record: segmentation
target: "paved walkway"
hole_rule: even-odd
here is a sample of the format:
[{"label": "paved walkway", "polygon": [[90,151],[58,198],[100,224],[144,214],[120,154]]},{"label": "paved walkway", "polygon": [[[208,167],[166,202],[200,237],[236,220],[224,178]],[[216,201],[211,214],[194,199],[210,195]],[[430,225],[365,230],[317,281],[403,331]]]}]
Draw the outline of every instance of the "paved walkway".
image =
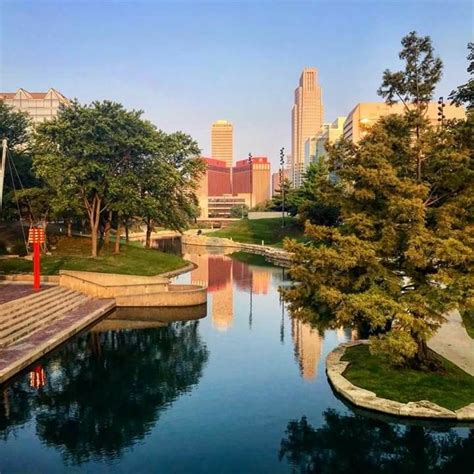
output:
[{"label": "paved walkway", "polygon": [[[25,283],[6,283],[0,283],[0,305],[35,293],[31,282]],[[49,285],[42,284],[40,291],[51,288],[53,286]]]},{"label": "paved walkway", "polygon": [[428,342],[428,346],[433,350],[461,368],[474,377],[474,340],[467,333],[463,325],[461,316],[458,310],[454,310],[447,314],[447,320],[433,337]]}]

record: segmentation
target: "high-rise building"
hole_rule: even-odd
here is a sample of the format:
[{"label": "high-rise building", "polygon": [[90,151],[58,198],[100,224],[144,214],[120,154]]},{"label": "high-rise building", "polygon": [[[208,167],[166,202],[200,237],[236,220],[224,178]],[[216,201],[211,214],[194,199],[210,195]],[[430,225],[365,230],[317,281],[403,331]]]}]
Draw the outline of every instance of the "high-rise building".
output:
[{"label": "high-rise building", "polygon": [[324,127],[323,131],[316,137],[315,160],[323,159],[326,154],[326,143],[332,144],[341,138],[343,134],[344,124],[347,117],[340,116],[333,122]]},{"label": "high-rise building", "polygon": [[33,123],[40,123],[55,117],[61,104],[65,105],[69,105],[69,100],[59,92],[52,88],[45,92],[29,92],[21,88],[14,92],[0,92],[0,99],[6,104],[12,106],[17,110],[29,113]]},{"label": "high-rise building", "polygon": [[[389,105],[383,102],[367,102],[365,103],[358,103],[350,113],[345,121],[343,129],[343,135],[345,139],[357,143],[367,133],[368,129],[372,126],[382,117],[394,114],[405,114],[405,106],[400,103]],[[465,111],[463,107],[457,107],[450,104],[446,104],[443,110],[446,119],[465,119]],[[432,102],[427,105],[426,117],[434,127],[438,124],[438,103]]]},{"label": "high-rise building", "polygon": [[[272,173],[272,196],[275,196],[276,192],[276,191],[280,189],[280,182],[281,174],[279,170],[278,172]],[[284,169],[283,174],[283,179],[289,179],[289,174],[290,174],[288,169]]]},{"label": "high-rise building", "polygon": [[232,167],[233,163],[233,125],[229,122],[225,120],[218,120],[212,124],[211,131],[211,153],[213,158],[225,162],[228,167]]},{"label": "high-rise building", "polygon": [[311,137],[316,135],[320,132],[323,122],[323,109],[321,88],[318,83],[318,71],[314,68],[305,68],[300,77],[299,86],[295,89],[294,100],[294,104],[292,110],[292,180],[294,186],[297,187],[301,185],[301,178],[305,170],[304,153],[304,145],[306,140]]},{"label": "high-rise building", "polygon": [[251,208],[264,202],[270,198],[270,164],[267,157],[253,157],[251,165],[247,159],[237,161],[232,170],[232,188],[234,194],[250,194]]}]

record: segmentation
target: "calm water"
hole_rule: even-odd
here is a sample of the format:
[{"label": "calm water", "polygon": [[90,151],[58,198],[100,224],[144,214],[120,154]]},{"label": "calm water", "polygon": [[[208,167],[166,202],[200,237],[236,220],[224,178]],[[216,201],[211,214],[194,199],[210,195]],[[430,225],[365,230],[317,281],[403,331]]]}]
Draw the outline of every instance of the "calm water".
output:
[{"label": "calm water", "polygon": [[[350,331],[328,331],[322,335],[308,325],[289,320],[278,294],[278,286],[287,284],[284,270],[273,267],[249,266],[225,256],[192,253],[186,256],[199,265],[198,269],[178,280],[203,283],[209,286],[208,316],[200,320],[207,308],[175,312],[118,312],[42,360],[30,371],[0,389],[0,473],[41,473],[69,472],[250,473],[307,472],[330,473],[472,473],[474,469],[474,428],[445,425],[403,424],[351,409],[335,397],[327,381],[324,370],[324,357],[337,344],[352,337]],[[178,318],[186,321],[162,322]]]}]

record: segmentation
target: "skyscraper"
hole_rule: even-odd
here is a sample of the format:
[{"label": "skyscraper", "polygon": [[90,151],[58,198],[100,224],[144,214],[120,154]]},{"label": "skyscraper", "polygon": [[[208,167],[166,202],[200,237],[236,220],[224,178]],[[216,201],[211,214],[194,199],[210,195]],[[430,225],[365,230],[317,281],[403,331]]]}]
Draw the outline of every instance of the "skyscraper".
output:
[{"label": "skyscraper", "polygon": [[212,158],[219,160],[224,161],[228,167],[232,167],[233,161],[233,125],[225,120],[218,120],[212,124],[211,131],[211,150]]},{"label": "skyscraper", "polygon": [[320,132],[323,122],[323,109],[321,89],[318,83],[318,74],[316,68],[305,68],[301,74],[299,84],[295,91],[294,104],[292,110],[292,178],[293,184],[296,188],[301,185],[302,176],[305,170],[304,153],[304,146],[305,142],[308,138],[316,135]]}]

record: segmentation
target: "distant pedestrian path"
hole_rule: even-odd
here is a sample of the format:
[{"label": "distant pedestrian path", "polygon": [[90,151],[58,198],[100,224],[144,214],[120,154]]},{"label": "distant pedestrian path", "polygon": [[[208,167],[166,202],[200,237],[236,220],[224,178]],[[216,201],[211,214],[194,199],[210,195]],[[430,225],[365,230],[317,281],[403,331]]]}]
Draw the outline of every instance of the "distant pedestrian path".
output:
[{"label": "distant pedestrian path", "polygon": [[453,310],[447,314],[447,320],[433,337],[428,341],[428,345],[431,349],[447,359],[474,377],[474,340],[468,334],[463,325],[461,316],[458,310]]}]

